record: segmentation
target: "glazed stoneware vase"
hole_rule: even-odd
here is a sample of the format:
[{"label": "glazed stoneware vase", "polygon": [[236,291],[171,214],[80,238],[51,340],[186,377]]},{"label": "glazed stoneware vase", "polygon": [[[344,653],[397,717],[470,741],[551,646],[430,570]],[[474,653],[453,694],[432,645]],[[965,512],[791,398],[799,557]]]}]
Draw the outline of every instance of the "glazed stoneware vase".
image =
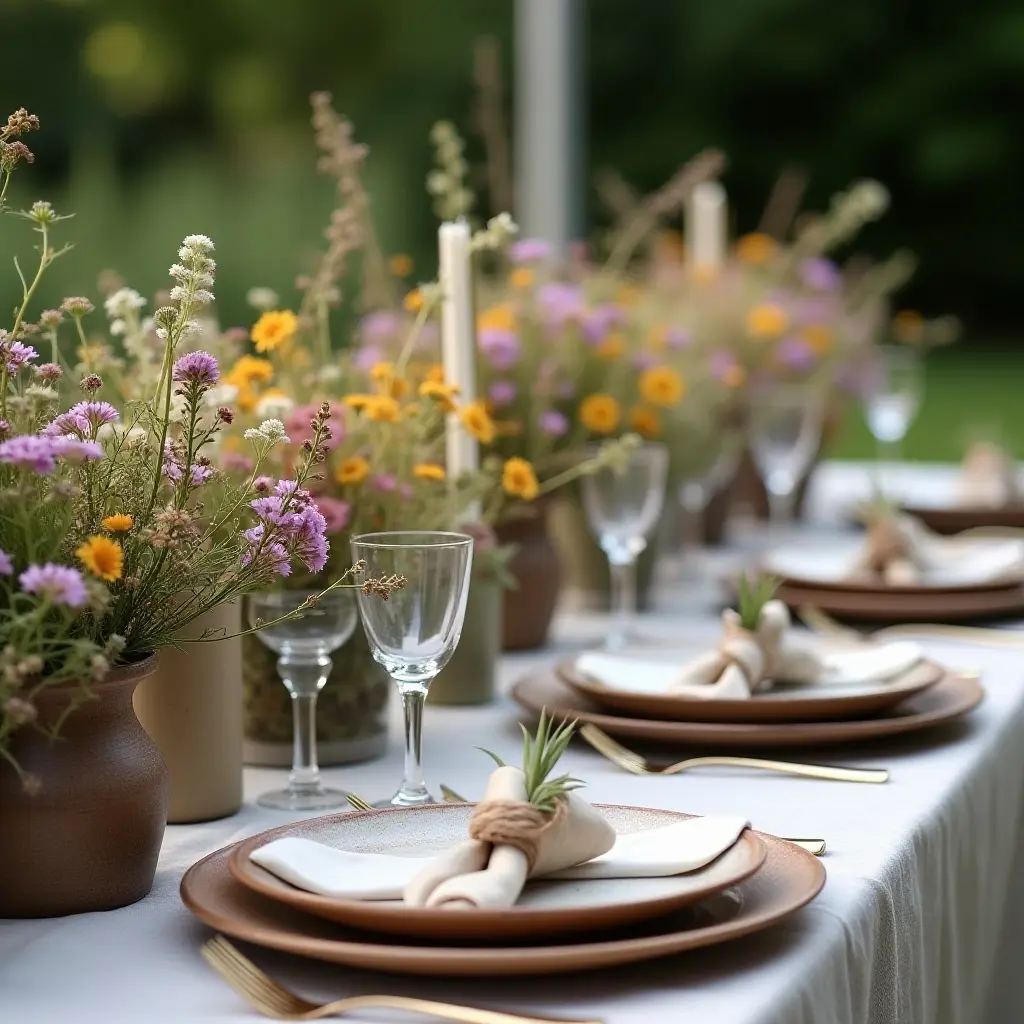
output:
[{"label": "glazed stoneware vase", "polygon": [[223,604],[194,620],[183,634],[183,639],[199,637],[209,630],[234,638],[221,641],[188,644],[162,651],[157,671],[137,688],[133,702],[138,718],[160,750],[170,772],[169,824],[202,822],[230,816],[241,808],[243,791],[243,703],[241,638],[235,635],[242,629],[240,602]]},{"label": "glazed stoneware vase", "polygon": [[507,567],[516,582],[516,587],[505,592],[503,606],[503,650],[527,650],[543,647],[546,643],[562,585],[562,568],[558,553],[548,533],[548,516],[552,506],[548,500],[535,502],[531,508],[533,515],[512,519],[497,526],[494,530],[500,545],[515,545],[515,552]]},{"label": "glazed stoneware vase", "polygon": [[[0,918],[45,917],[116,909],[143,899],[151,890],[167,816],[170,777],[157,747],[136,718],[132,702],[135,687],[154,673],[158,661],[154,655],[141,662],[112,670],[105,680],[92,686],[94,697],[66,717],[56,741],[28,726],[13,734],[11,752],[21,767],[39,781],[38,793],[27,793],[17,773],[6,763],[0,765]],[[41,690],[34,700],[41,726],[55,725],[66,711],[77,689],[55,687]]]}]

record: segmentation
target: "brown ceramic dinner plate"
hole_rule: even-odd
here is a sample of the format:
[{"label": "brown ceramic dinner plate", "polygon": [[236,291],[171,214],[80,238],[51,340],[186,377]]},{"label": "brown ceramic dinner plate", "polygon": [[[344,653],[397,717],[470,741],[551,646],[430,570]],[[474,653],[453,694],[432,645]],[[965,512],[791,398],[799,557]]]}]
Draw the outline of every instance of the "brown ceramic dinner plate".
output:
[{"label": "brown ceramic dinner plate", "polygon": [[753,695],[747,699],[720,699],[693,697],[679,694],[631,691],[610,686],[580,671],[572,660],[560,664],[555,670],[562,681],[600,706],[635,717],[694,722],[756,723],[767,722],[812,722],[863,717],[893,706],[940,681],[946,671],[935,662],[923,661],[892,681],[846,687],[777,686],[770,691]]},{"label": "brown ceramic dinner plate", "polygon": [[905,505],[901,510],[919,519],[934,532],[946,535],[956,534],[971,529],[986,527],[998,527],[1014,529],[1024,529],[1024,501],[997,507],[943,506],[921,506]]},{"label": "brown ceramic dinner plate", "polygon": [[855,742],[922,730],[954,719],[973,709],[983,699],[984,691],[976,679],[949,674],[937,683],[877,715],[860,720],[793,723],[734,723],[655,720],[609,714],[591,699],[570,687],[549,670],[540,670],[523,677],[512,687],[512,695],[521,706],[537,714],[544,708],[550,714],[595,725],[611,735],[676,745],[776,748]]},{"label": "brown ceramic dinner plate", "polygon": [[[408,907],[398,900],[376,901],[346,899],[305,892],[278,878],[249,859],[250,853],[269,842],[286,837],[304,837],[344,851],[426,857],[449,848],[466,838],[473,804],[441,804],[432,806],[329,815],[278,827],[239,843],[228,864],[237,881],[256,892],[312,914],[354,927],[441,942],[470,940],[488,942],[534,938],[621,926],[676,910],[742,882],[759,870],[766,856],[764,844],[749,828],[735,845],[699,871],[669,877],[530,881],[514,908],[500,910]],[[692,816],[680,812],[602,804],[599,809],[620,835],[679,823]]]},{"label": "brown ceramic dinner plate", "polygon": [[277,900],[271,900],[238,883],[228,866],[235,847],[221,849],[193,865],[182,878],[180,893],[187,908],[208,927],[239,940],[267,948],[352,967],[406,974],[441,976],[502,976],[554,974],[597,969],[654,959],[737,939],[775,924],[802,908],[818,894],[826,881],[825,868],[818,859],[797,846],[770,835],[754,833],[767,849],[764,865],[752,878],[700,903],[624,928],[592,932],[585,941],[571,937],[534,944],[485,945],[475,942],[464,945],[436,945],[425,939],[396,944],[394,937],[359,930],[315,917]]},{"label": "brown ceramic dinner plate", "polygon": [[957,591],[941,591],[921,589],[913,591],[871,592],[795,584],[787,581],[782,583],[775,595],[793,609],[810,606],[842,619],[880,623],[933,622],[952,623],[990,620],[1024,615],[1024,586],[998,587],[987,590]]}]

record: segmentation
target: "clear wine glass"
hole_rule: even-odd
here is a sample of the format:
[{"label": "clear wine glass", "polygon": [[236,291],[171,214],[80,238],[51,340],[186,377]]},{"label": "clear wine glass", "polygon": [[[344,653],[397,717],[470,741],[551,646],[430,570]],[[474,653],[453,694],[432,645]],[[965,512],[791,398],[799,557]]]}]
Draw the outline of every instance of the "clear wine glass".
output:
[{"label": "clear wine glass", "polygon": [[422,767],[421,744],[423,706],[431,681],[450,659],[459,642],[468,598],[474,539],[466,535],[452,532],[408,531],[365,534],[352,538],[351,545],[354,560],[365,562],[364,579],[406,578],[405,586],[392,591],[387,601],[371,593],[357,591],[360,614],[372,654],[396,682],[403,703],[405,760],[402,784],[393,798],[377,806],[415,806],[436,802],[425,786]]},{"label": "clear wine glass", "polygon": [[310,597],[319,594],[318,590],[275,591],[251,594],[246,597],[247,620],[252,627],[271,622],[256,634],[267,647],[278,654],[277,671],[291,697],[293,713],[293,762],[287,789],[265,793],[256,800],[260,806],[289,810],[319,810],[347,806],[347,793],[323,787],[317,760],[316,733],[316,703],[320,691],[326,683],[332,667],[331,653],[349,640],[357,623],[356,603],[350,590],[338,589],[323,595],[298,615],[274,624],[276,620],[298,608]]},{"label": "clear wine glass", "polygon": [[770,524],[777,525],[791,520],[796,489],[820,447],[823,416],[823,401],[820,393],[807,386],[793,385],[780,385],[754,400],[750,411],[749,440],[752,456],[766,487],[770,508]]},{"label": "clear wine glass", "polygon": [[921,401],[923,386],[920,357],[914,349],[892,345],[877,347],[875,362],[868,380],[863,402],[866,423],[876,442],[876,458],[879,474],[883,463],[898,464],[901,457],[901,444],[916,417]]},{"label": "clear wine glass", "polygon": [[737,429],[724,428],[717,437],[706,440],[705,447],[711,457],[700,467],[684,476],[679,486],[678,499],[685,517],[682,553],[685,564],[692,550],[701,544],[701,518],[711,500],[727,482],[734,478],[742,454],[744,439],[742,433]]},{"label": "clear wine glass", "polygon": [[583,502],[589,525],[608,559],[611,574],[613,625],[606,642],[608,648],[621,648],[629,644],[633,620],[637,611],[636,560],[648,545],[648,537],[654,528],[662,511],[668,470],[668,451],[662,444],[645,444],[630,452],[624,465],[606,467],[582,478]]}]

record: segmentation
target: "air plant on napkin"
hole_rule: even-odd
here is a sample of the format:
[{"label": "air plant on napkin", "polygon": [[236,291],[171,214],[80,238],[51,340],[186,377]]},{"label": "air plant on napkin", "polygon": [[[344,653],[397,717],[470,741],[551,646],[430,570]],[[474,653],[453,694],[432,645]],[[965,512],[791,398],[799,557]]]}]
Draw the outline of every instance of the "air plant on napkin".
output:
[{"label": "air plant on napkin", "polygon": [[469,826],[469,837],[437,858],[414,878],[405,890],[405,902],[411,906],[502,909],[514,905],[528,877],[548,874],[587,862],[609,851],[615,843],[616,832],[601,814],[575,792],[583,783],[567,774],[551,777],[572,736],[576,723],[565,723],[552,730],[552,720],[543,712],[535,735],[524,728],[523,768],[505,765],[499,757],[486,751],[498,764],[488,780],[484,800],[477,805]]},{"label": "air plant on napkin", "polygon": [[923,573],[934,564],[933,554],[929,549],[929,532],[919,521],[901,513],[897,505],[877,490],[873,499],[861,512],[866,528],[864,547],[855,565],[853,574],[856,579],[865,577],[894,585],[919,583]]},{"label": "air plant on napkin", "polygon": [[768,574],[760,573],[753,576],[742,575],[738,582],[738,608],[724,611],[722,621],[722,635],[715,650],[699,656],[683,667],[674,691],[700,697],[726,699],[744,699],[771,688],[777,680],[808,683],[817,680],[825,670],[822,659],[815,651],[799,644],[790,632],[791,620],[785,604],[774,597],[779,582]]}]

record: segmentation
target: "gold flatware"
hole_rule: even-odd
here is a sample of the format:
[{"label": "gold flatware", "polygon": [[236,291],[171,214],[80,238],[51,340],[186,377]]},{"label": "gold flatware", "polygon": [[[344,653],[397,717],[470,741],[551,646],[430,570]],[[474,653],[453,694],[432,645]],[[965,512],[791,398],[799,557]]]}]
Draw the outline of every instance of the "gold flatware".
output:
[{"label": "gold flatware", "polygon": [[353,809],[362,811],[373,810],[372,805],[367,802],[360,797],[353,793],[349,792],[346,795],[346,799]]},{"label": "gold flatware", "polygon": [[463,1024],[604,1024],[598,1020],[575,1020],[527,1016],[401,996],[375,995],[347,997],[324,1004],[316,1004],[302,998],[272,979],[241,953],[220,934],[201,946],[201,955],[226,982],[255,1008],[267,1016],[282,1020],[315,1020],[365,1009],[390,1009],[407,1011]]},{"label": "gold flatware", "polygon": [[[826,850],[826,840],[816,838],[800,838],[778,837],[801,847],[816,856],[822,856]],[[443,783],[440,788],[445,802],[452,803],[464,803],[468,801]]]},{"label": "gold flatware", "polygon": [[666,766],[656,766],[619,743],[594,725],[585,722],[578,733],[595,749],[618,766],[637,775],[669,775],[678,774],[694,768],[716,766],[749,768],[823,780],[878,784],[887,782],[889,775],[885,769],[860,769],[814,765],[757,758],[724,756],[707,756],[691,758]]}]

